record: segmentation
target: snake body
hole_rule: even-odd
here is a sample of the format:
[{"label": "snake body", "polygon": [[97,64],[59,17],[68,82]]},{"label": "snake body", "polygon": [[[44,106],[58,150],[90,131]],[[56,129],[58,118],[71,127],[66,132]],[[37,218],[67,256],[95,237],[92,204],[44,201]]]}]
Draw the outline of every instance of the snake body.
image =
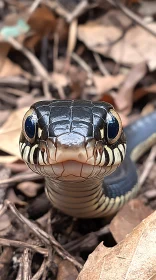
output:
[{"label": "snake body", "polygon": [[[57,100],[53,101],[41,101],[36,103],[31,106],[29,111],[24,116],[20,141],[20,149],[22,158],[26,162],[30,169],[37,173],[42,174],[45,178],[45,190],[48,197],[54,206],[69,215],[82,218],[97,218],[111,215],[121,208],[125,203],[136,195],[139,189],[139,185],[137,182],[137,174],[134,162],[151,146],[156,142],[156,125],[156,111],[130,125],[123,131],[120,118],[110,103],[75,100],[70,100],[62,101]],[[126,137],[127,139],[127,153],[126,150]]]}]

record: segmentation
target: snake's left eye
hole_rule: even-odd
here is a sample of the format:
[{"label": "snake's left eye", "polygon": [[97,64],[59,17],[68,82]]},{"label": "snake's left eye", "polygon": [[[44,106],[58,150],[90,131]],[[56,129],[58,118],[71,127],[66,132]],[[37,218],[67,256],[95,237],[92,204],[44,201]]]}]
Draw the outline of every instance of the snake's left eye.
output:
[{"label": "snake's left eye", "polygon": [[23,119],[23,125],[22,123],[23,131],[24,135],[27,140],[31,143],[33,143],[35,139],[36,133],[37,119],[36,112],[35,114],[34,110],[30,109],[25,115]]},{"label": "snake's left eye", "polygon": [[122,125],[121,120],[118,114],[112,109],[111,109],[109,113],[108,113],[106,118],[107,124],[107,138],[109,143],[112,144],[116,142],[119,138],[121,134],[122,130]]}]

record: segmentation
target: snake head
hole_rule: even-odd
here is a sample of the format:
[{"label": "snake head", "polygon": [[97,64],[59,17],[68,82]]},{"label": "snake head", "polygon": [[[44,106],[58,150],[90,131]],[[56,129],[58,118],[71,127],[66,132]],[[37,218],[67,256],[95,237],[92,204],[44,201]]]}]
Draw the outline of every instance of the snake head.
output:
[{"label": "snake head", "polygon": [[54,101],[43,101],[33,104],[23,118],[22,130],[20,140],[20,150],[23,160],[30,166],[35,166],[36,169],[39,166],[52,166],[70,161],[97,167],[105,168],[105,174],[109,174],[120,165],[124,158],[126,147],[126,142],[122,127],[121,119],[113,107],[113,106],[108,103],[102,102],[97,102],[74,100],[76,101],[68,100],[62,101],[56,100]]}]

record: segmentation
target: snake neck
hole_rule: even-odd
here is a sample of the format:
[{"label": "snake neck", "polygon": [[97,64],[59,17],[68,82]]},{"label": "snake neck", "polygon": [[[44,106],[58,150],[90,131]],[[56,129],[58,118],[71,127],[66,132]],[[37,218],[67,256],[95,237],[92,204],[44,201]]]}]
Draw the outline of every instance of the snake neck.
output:
[{"label": "snake neck", "polygon": [[48,197],[51,201],[54,207],[55,207],[68,215],[76,217],[84,218],[84,217],[88,218],[92,217],[95,213],[95,209],[96,209],[104,202],[105,198],[102,187],[102,184],[98,181],[93,179],[89,179],[82,182],[63,182],[58,180],[54,180],[48,177],[46,179],[46,186],[45,190]]},{"label": "snake neck", "polygon": [[119,196],[115,198],[111,198],[104,193],[105,188],[107,187],[104,182],[101,183],[96,180],[89,180],[79,183],[81,182],[64,182],[47,177],[46,179],[45,189],[47,196],[50,200],[55,208],[59,209],[66,214],[72,216],[79,218],[97,218],[104,217],[109,215],[113,215],[116,211],[122,207],[124,203],[134,197],[138,191],[138,185],[136,184],[132,191],[129,192],[125,195]]}]

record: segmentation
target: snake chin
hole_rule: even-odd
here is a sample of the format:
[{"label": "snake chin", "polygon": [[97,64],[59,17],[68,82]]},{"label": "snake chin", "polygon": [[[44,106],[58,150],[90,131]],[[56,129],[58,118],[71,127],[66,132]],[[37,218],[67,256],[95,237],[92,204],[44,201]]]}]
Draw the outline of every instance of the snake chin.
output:
[{"label": "snake chin", "polygon": [[101,181],[104,176],[107,176],[114,172],[118,166],[119,165],[107,166],[94,166],[74,161],[65,161],[67,162],[56,163],[58,164],[44,165],[36,165],[28,163],[27,164],[30,169],[36,173],[37,173],[45,177],[49,177],[51,180],[58,181],[78,182],[82,182],[88,180],[92,180],[96,178],[97,181]]}]

